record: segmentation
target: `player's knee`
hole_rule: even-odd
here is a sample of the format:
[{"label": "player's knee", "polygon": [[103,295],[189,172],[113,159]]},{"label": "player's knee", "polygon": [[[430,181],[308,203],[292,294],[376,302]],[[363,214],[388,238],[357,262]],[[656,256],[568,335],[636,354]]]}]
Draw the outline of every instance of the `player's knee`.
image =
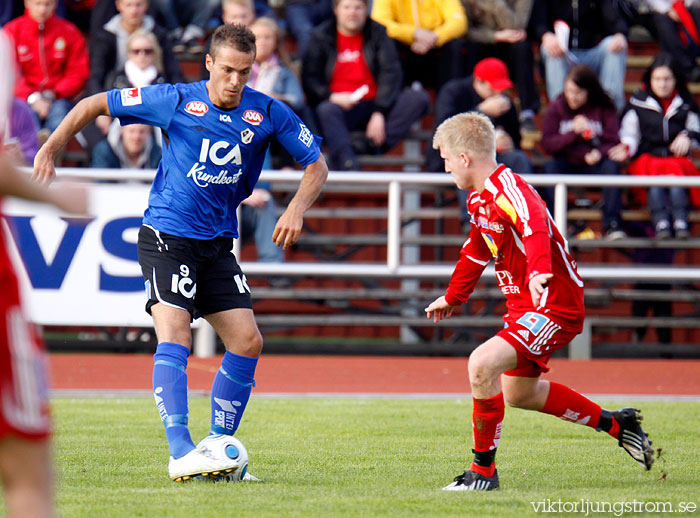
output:
[{"label": "player's knee", "polygon": [[263,345],[263,339],[261,333],[256,329],[252,330],[244,336],[238,336],[234,343],[226,344],[226,348],[228,351],[239,355],[251,357],[258,357],[261,353]]},{"label": "player's knee", "polygon": [[494,371],[493,367],[486,356],[481,354],[476,350],[469,358],[468,368],[470,383],[473,385],[479,385],[490,384],[494,378],[498,376],[498,373]]}]

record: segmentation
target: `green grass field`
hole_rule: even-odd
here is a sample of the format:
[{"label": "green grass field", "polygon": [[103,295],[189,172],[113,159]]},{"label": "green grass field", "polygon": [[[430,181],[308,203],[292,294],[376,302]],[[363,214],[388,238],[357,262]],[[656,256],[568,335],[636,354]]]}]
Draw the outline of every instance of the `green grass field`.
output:
[{"label": "green grass field", "polygon": [[[108,399],[54,399],[53,404],[56,426],[56,460],[58,476],[58,504],[61,517],[250,517],[419,516],[512,516],[535,515],[531,502],[547,500],[607,502],[637,501],[670,502],[676,510],[681,503],[693,502],[700,507],[700,404],[687,402],[643,402],[644,424],[665,462],[659,460],[650,473],[643,470],[607,435],[536,413],[508,408],[497,459],[502,490],[488,493],[453,493],[440,490],[471,461],[471,400],[458,400],[253,398],[237,435],[249,449],[251,473],[263,479],[263,483],[172,483],[167,476],[167,446],[152,398]],[[190,400],[190,426],[195,443],[208,432],[209,400],[199,397]]]}]

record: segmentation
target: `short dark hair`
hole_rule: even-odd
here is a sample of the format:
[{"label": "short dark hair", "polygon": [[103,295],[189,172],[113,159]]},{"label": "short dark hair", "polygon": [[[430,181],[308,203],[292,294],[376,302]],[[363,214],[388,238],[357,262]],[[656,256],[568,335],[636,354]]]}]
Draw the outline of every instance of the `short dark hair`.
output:
[{"label": "short dark hair", "polygon": [[213,34],[209,52],[210,56],[215,60],[215,54],[218,48],[223,45],[230,46],[239,51],[245,53],[256,53],[255,36],[248,28],[240,24],[225,24],[218,27]]}]

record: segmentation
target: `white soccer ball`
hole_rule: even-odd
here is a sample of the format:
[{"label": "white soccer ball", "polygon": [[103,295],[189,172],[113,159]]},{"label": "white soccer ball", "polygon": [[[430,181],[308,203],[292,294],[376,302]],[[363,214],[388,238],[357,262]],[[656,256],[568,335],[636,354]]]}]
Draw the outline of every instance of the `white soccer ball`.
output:
[{"label": "white soccer ball", "polygon": [[202,440],[198,446],[206,446],[217,458],[229,458],[234,460],[238,463],[239,469],[223,478],[232,482],[237,482],[243,479],[247,471],[249,458],[247,450],[241,441],[234,436],[218,434],[219,435],[211,435]]}]

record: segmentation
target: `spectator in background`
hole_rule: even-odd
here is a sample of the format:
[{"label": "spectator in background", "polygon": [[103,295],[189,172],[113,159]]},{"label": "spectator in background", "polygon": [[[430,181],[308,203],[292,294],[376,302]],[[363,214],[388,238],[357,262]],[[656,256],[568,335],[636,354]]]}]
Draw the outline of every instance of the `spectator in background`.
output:
[{"label": "spectator in background", "polygon": [[[275,17],[275,14],[265,0],[235,0],[231,1],[221,0],[209,0],[216,4],[207,25],[208,30],[213,31],[223,23],[238,23],[247,26],[257,17],[268,16]],[[222,22],[224,16],[234,21]],[[224,10],[228,11],[228,15],[224,15]]]},{"label": "spectator in background", "polygon": [[15,87],[15,96],[27,102],[36,116],[39,126],[51,133],[70,110],[72,99],[82,91],[89,75],[89,62],[84,38],[78,29],[71,23],[55,16],[56,0],[25,0],[26,13],[5,25],[4,30],[11,38],[15,46],[16,60],[19,72]]},{"label": "spectator in background", "polygon": [[[105,80],[105,89],[117,88],[142,87],[154,84],[161,84],[168,81],[163,73],[162,50],[154,33],[141,28],[134,31],[127,39],[127,58],[123,67],[109,72]],[[100,131],[90,130],[84,131],[90,149],[107,136],[112,124],[112,117],[101,115],[96,118],[94,125]],[[157,137],[161,137],[158,129]]]},{"label": "spectator in background", "polygon": [[692,82],[700,82],[700,67],[695,60],[700,54],[700,36],[699,32],[700,20],[700,2],[696,0],[675,1],[671,0],[647,0],[651,13],[651,24],[655,29],[654,33],[659,43],[661,51],[674,56],[681,70],[685,71],[686,78]]},{"label": "spectator in background", "polygon": [[101,27],[96,28],[90,36],[90,60],[91,64],[89,88],[90,93],[100,92],[110,87],[106,82],[107,76],[112,72],[123,68],[128,58],[127,51],[127,41],[130,35],[140,28],[154,33],[162,50],[163,66],[163,74],[168,82],[175,83],[185,81],[179,63],[174,56],[171,43],[168,38],[165,29],[156,25],[152,16],[146,14],[148,7],[148,0],[114,0],[118,13]]},{"label": "spectator in background", "polygon": [[[580,64],[571,68],[566,77],[563,93],[551,102],[543,116],[541,145],[546,153],[553,155],[553,159],[545,164],[544,173],[557,174],[615,175],[619,174],[619,164],[608,156],[609,151],[619,142],[618,132],[619,124],[615,105],[600,83],[595,73],[590,67]],[[617,187],[603,188],[603,228],[607,239],[613,240],[626,237],[621,221],[621,189]],[[554,210],[551,189],[543,190],[549,210]]]},{"label": "spectator in background", "polygon": [[251,31],[255,34],[257,51],[255,60],[248,85],[257,90],[285,102],[299,114],[302,110],[304,102],[304,94],[299,80],[290,69],[289,59],[281,43],[279,27],[273,18],[262,17],[255,20],[250,26]]},{"label": "spectator in background", "polygon": [[156,169],[162,155],[162,148],[156,143],[153,128],[147,125],[139,124],[133,124],[122,127],[116,119],[111,126],[107,138],[94,147],[91,168],[119,168],[142,169]]},{"label": "spectator in background", "polygon": [[[249,197],[241,203],[241,213],[242,217],[240,227],[241,237],[244,243],[253,238],[256,246],[257,258],[258,262],[284,262],[284,252],[282,248],[277,246],[272,239],[273,232],[277,221],[277,207],[270,192],[270,184],[266,182],[259,182]],[[282,284],[276,278],[273,283]]]},{"label": "spectator in background", "polygon": [[552,101],[562,93],[568,69],[579,63],[587,65],[595,71],[601,83],[613,100],[618,110],[622,109],[625,103],[624,82],[626,67],[628,27],[624,19],[613,6],[613,0],[534,0],[532,25],[535,35],[541,42],[541,55],[544,66],[548,97]]},{"label": "spectator in background", "polygon": [[221,22],[225,24],[230,24],[237,23],[249,27],[256,18],[256,12],[253,0],[222,0],[221,5],[222,10],[221,17]]},{"label": "spectator in background", "polygon": [[464,58],[462,54],[462,36],[467,32],[467,19],[459,0],[426,0],[419,2],[411,0],[374,0],[372,7],[372,18],[386,27],[388,35],[397,42],[404,73],[404,84],[411,85],[415,80],[427,87],[439,88],[448,80],[462,76]]},{"label": "spectator in background", "polygon": [[297,55],[301,57],[303,56],[310,40],[312,31],[315,27],[333,16],[333,7],[332,0],[286,0],[284,4],[285,16],[288,31],[297,43]]},{"label": "spectator in background", "polygon": [[466,35],[467,44],[467,58],[470,64],[467,68],[471,72],[474,64],[487,57],[497,57],[505,62],[510,70],[520,98],[520,114],[521,128],[526,131],[536,131],[534,117],[540,108],[540,101],[534,79],[534,69],[532,47],[526,31],[530,18],[533,0],[464,0],[465,11],[469,22],[469,29]]},{"label": "spectator in background", "polygon": [[[476,64],[473,75],[467,78],[450,80],[440,91],[435,102],[435,125],[436,129],[445,120],[459,113],[477,111],[489,117],[496,130],[496,160],[520,174],[529,174],[534,171],[527,155],[520,148],[520,127],[516,108],[505,92],[513,87],[506,65],[501,60],[491,57],[483,60]],[[436,172],[444,171],[444,162],[438,151],[431,147],[426,152],[426,166],[428,171]],[[468,226],[469,220],[466,206],[467,192],[458,190],[461,223]]]},{"label": "spectator in background", "polygon": [[[249,28],[256,18],[255,6],[252,0],[221,0],[221,8],[220,19],[215,20],[214,28],[224,24],[239,24]],[[211,38],[209,38],[205,44],[204,59],[202,60],[201,77],[208,77],[209,72],[206,67],[206,57],[209,53]]]},{"label": "spectator in background", "polygon": [[[653,176],[664,175],[682,176],[687,175],[697,176],[699,172],[689,157],[692,144],[698,145],[700,126],[699,109],[694,97],[688,91],[684,76],[670,54],[659,54],[645,72],[643,79],[643,87],[632,96],[623,114],[620,132],[621,143],[611,150],[611,156],[620,162],[632,156],[632,161],[628,167],[629,174]],[[660,187],[649,187],[647,199],[657,238],[669,238],[674,231],[677,238],[686,239],[690,236],[688,221],[688,193],[685,187]],[[695,203],[700,202],[700,197],[694,189]]]},{"label": "spectator in background", "polygon": [[358,170],[359,165],[351,140],[350,131],[362,130],[366,138],[362,143],[369,142],[379,152],[390,149],[409,132],[411,125],[421,117],[430,103],[426,93],[423,89],[401,88],[402,73],[394,42],[388,37],[384,26],[368,18],[367,0],[336,0],[334,8],[335,17],[325,22],[315,29],[303,60],[302,82],[309,102],[315,110],[320,129],[330,152],[330,164],[333,169]]},{"label": "spectator in background", "polygon": [[11,105],[9,127],[9,132],[5,132],[6,138],[4,145],[5,156],[12,156],[18,165],[31,165],[38,150],[38,126],[31,108],[23,101],[17,98],[14,98]]},{"label": "spectator in background", "polygon": [[168,82],[163,72],[162,50],[154,33],[143,29],[138,29],[127,38],[127,58],[122,68],[109,72],[104,85],[107,89],[116,88],[141,87]]},{"label": "spectator in background", "polygon": [[[270,17],[259,17],[249,27],[256,37],[256,55],[249,81],[248,86],[284,102],[292,108],[296,114],[303,118],[305,108],[303,91],[299,80],[289,67],[290,62],[282,44],[278,24]],[[293,160],[282,146],[273,141],[266,155],[263,169],[273,169],[273,156],[275,167],[289,167],[293,166]]]}]

